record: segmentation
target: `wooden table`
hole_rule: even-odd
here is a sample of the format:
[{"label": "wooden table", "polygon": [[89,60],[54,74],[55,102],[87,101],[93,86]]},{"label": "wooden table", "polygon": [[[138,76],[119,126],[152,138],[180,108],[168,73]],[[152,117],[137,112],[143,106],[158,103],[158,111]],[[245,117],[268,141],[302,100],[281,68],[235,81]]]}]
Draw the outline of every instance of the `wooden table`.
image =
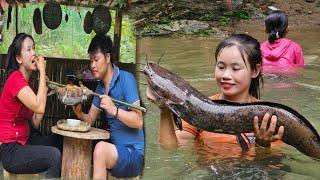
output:
[{"label": "wooden table", "polygon": [[110,135],[109,132],[101,129],[91,127],[88,132],[78,132],[66,131],[58,129],[57,126],[53,126],[51,129],[53,133],[58,134],[64,136],[63,145],[62,166],[61,173],[61,177],[65,179],[91,179],[91,174],[92,167],[91,169],[92,155],[92,140],[105,139],[109,139]]}]

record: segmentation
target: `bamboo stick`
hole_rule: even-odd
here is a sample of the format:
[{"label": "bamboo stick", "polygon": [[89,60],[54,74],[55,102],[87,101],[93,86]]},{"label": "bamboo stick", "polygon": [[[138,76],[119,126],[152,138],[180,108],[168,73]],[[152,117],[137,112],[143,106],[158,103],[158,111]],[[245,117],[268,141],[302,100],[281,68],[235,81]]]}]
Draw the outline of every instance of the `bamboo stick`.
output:
[{"label": "bamboo stick", "polygon": [[[147,111],[146,108],[140,106],[129,104],[125,102],[115,99],[111,97],[110,97],[112,101],[123,105],[125,106],[139,110],[143,112],[146,112]],[[66,87],[67,85],[51,81],[47,80],[46,82],[50,84],[51,84],[61,87]],[[96,92],[91,91],[90,94],[97,96],[100,98],[100,96],[103,94],[94,93]]]},{"label": "bamboo stick", "polygon": [[[144,112],[148,111],[143,107],[129,104],[125,102],[115,99],[111,97],[110,97],[112,101],[126,106],[132,108],[134,108],[143,112]],[[99,97],[100,99],[100,95],[101,96],[103,95],[93,92],[91,92],[91,94]]]},{"label": "bamboo stick", "polygon": [[47,80],[46,81],[47,83],[55,85],[61,87],[66,87],[66,85],[59,83]]}]

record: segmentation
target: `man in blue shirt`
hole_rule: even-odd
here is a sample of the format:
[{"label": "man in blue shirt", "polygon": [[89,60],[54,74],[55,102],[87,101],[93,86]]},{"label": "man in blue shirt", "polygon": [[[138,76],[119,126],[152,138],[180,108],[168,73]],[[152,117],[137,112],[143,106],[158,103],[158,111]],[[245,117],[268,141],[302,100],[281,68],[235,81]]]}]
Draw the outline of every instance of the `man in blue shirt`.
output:
[{"label": "man in blue shirt", "polygon": [[133,105],[140,105],[140,103],[136,81],[134,77],[131,73],[121,70],[115,65],[114,66],[112,58],[113,44],[111,38],[103,34],[97,34],[92,40],[88,49],[88,53],[90,57],[91,62],[90,66],[93,76],[100,81],[95,92],[103,95],[100,97],[94,97],[93,102],[88,114],[82,112],[81,106],[74,107],[74,111],[78,118],[92,124],[98,117],[101,111],[105,111],[107,121],[110,127],[110,143],[103,141],[98,142],[94,149],[93,158],[93,179],[106,179],[107,169],[114,177],[121,178],[134,177],[140,175],[142,171],[144,158],[144,142],[143,119],[142,113],[137,110],[128,108],[119,104],[114,104],[110,97],[126,102]]}]

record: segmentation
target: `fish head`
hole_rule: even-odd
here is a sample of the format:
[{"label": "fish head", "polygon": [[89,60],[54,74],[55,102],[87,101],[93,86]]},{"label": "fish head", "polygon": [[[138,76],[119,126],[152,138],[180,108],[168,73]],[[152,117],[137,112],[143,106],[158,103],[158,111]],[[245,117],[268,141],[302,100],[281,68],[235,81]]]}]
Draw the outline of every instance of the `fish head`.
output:
[{"label": "fish head", "polygon": [[163,85],[162,84],[161,75],[158,74],[159,70],[159,66],[153,63],[147,63],[143,71],[146,76],[147,80],[147,89],[146,94],[148,99],[154,102],[164,98],[162,95],[163,94],[161,90]]},{"label": "fish head", "polygon": [[143,71],[146,76],[148,84],[153,88],[154,88],[158,85],[156,79],[158,79],[159,76],[162,76],[158,74],[159,70],[159,66],[155,65],[157,64],[151,63],[147,63],[143,70]]},{"label": "fish head", "polygon": [[147,90],[146,94],[149,100],[153,101],[154,103],[159,105],[163,105],[169,101],[170,102],[174,102],[178,103],[178,100],[180,103],[180,99],[176,98],[179,93],[179,88],[174,88],[175,84],[174,85],[175,81],[171,80],[173,76],[171,72],[154,63],[147,63],[147,65],[145,66],[143,71],[146,76],[147,82]]},{"label": "fish head", "polygon": [[145,76],[146,74],[147,82],[146,97],[155,104],[161,107],[165,106],[167,103],[168,99],[167,99],[162,95],[161,86],[162,86],[159,80],[159,76],[160,77],[157,73],[159,68],[160,67],[153,63],[149,63],[145,66],[144,71]]}]

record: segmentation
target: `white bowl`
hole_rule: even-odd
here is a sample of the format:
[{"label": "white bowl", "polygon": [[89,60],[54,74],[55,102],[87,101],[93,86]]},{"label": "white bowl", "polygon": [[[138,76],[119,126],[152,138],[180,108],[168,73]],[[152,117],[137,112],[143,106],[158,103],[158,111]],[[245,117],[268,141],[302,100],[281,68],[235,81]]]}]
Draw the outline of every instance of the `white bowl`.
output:
[{"label": "white bowl", "polygon": [[76,119],[67,119],[67,124],[70,126],[79,126],[81,121]]}]

